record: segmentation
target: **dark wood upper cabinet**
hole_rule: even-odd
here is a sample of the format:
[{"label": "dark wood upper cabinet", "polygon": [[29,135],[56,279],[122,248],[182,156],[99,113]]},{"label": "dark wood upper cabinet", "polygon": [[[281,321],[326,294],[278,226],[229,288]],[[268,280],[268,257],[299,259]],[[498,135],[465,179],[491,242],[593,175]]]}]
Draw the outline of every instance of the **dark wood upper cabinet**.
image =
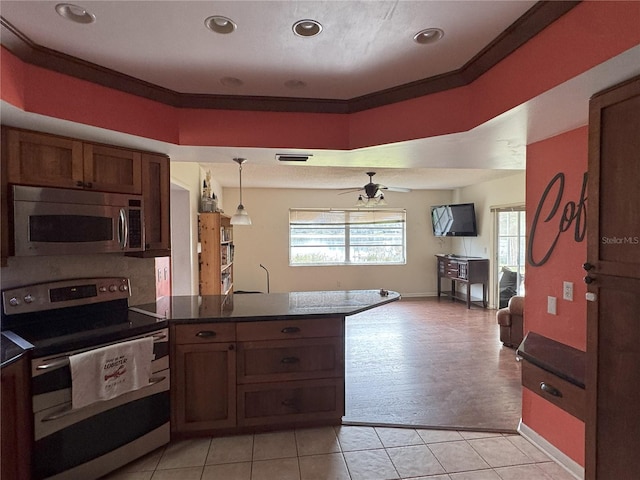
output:
[{"label": "dark wood upper cabinet", "polygon": [[640,76],[594,96],[590,103],[589,136],[588,237],[587,261],[584,266],[589,298],[587,310],[587,375],[586,382],[587,402],[585,479],[590,480],[602,480],[640,477],[640,411],[637,406],[640,401],[640,262],[640,191],[637,186],[640,175]]},{"label": "dark wood upper cabinet", "polygon": [[170,159],[165,155],[88,142],[44,133],[2,126],[2,174],[0,179],[2,198],[2,266],[6,265],[6,258],[13,254],[10,185],[14,184],[47,187],[92,190],[105,192],[143,195],[145,223],[145,251],[129,255],[134,256],[157,257],[170,255]]},{"label": "dark wood upper cabinet", "polygon": [[140,152],[100,145],[85,143],[83,147],[84,163],[84,188],[100,191],[133,194],[142,194],[142,165]]},{"label": "dark wood upper cabinet", "polygon": [[7,160],[7,173],[8,183],[38,186],[82,189],[84,180],[83,157],[83,146],[82,141],[40,133],[19,130],[7,129],[5,141]]},{"label": "dark wood upper cabinet", "polygon": [[161,155],[143,153],[141,158],[142,166],[142,191],[144,202],[145,242],[145,252],[128,254],[132,256],[157,257],[170,255],[171,240],[170,225],[170,161],[168,157]]}]

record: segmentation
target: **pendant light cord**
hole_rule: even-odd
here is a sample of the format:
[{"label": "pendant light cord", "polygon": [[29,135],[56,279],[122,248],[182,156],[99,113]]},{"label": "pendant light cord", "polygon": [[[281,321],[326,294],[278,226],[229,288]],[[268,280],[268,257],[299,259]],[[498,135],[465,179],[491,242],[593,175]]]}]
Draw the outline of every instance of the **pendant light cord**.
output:
[{"label": "pendant light cord", "polygon": [[242,198],[242,163],[239,163],[239,195],[240,205],[243,205]]}]

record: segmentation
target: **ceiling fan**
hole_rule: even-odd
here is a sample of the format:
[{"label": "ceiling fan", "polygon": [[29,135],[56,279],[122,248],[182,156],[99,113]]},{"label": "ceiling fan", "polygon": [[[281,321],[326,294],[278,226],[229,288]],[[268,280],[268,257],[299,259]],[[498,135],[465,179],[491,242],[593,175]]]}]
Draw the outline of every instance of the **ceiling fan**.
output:
[{"label": "ceiling fan", "polygon": [[410,189],[397,187],[388,187],[384,185],[373,182],[373,177],[377,172],[365,172],[369,177],[369,183],[365,184],[362,188],[349,190],[341,193],[342,194],[360,191],[364,191],[364,195],[360,194],[356,203],[356,206],[379,206],[386,205],[386,202],[384,198],[383,190],[398,192],[410,192]]}]

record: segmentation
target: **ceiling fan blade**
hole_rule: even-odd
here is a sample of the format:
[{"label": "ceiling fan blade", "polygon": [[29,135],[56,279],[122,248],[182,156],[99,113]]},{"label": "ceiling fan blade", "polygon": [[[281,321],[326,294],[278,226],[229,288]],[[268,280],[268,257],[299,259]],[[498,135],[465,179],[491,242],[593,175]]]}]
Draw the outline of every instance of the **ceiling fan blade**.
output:
[{"label": "ceiling fan blade", "polygon": [[365,190],[362,188],[356,188],[354,189],[350,189],[343,191],[340,192],[339,195],[348,194],[357,192]]},{"label": "ceiling fan blade", "polygon": [[384,187],[385,189],[389,191],[396,192],[407,193],[411,191],[412,190],[408,188],[396,187]]}]

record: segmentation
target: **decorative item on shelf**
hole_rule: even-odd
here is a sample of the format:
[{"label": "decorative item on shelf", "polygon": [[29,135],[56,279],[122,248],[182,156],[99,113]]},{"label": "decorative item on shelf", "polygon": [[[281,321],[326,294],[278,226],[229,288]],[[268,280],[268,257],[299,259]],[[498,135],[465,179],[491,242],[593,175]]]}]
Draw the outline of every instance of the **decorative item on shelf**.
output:
[{"label": "decorative item on shelf", "polygon": [[206,213],[207,212],[214,212],[218,211],[217,206],[217,199],[211,188],[211,172],[207,171],[205,180],[203,180],[203,188],[200,206],[200,212]]},{"label": "decorative item on shelf", "polygon": [[242,164],[246,162],[246,159],[242,158],[234,158],[233,161],[239,164],[239,204],[237,208],[236,212],[232,217],[230,223],[233,225],[251,225],[252,223],[247,211],[246,211],[242,202]]}]

